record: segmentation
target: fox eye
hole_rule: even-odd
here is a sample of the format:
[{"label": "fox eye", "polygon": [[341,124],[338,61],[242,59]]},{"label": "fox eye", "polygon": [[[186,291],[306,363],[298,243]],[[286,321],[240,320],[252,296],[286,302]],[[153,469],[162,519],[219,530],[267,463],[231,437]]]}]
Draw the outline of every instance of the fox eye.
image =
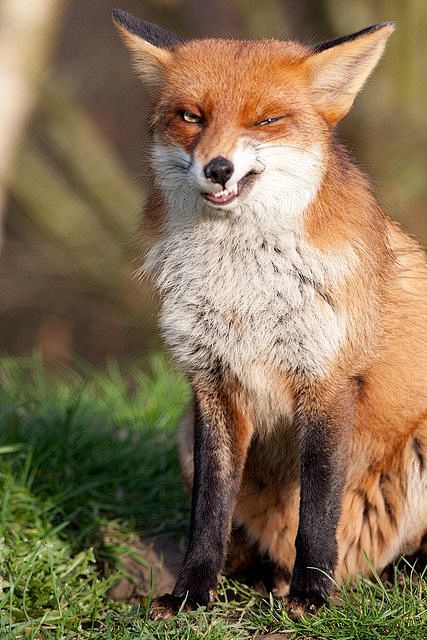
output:
[{"label": "fox eye", "polygon": [[283,116],[279,116],[277,117],[270,117],[256,123],[255,122],[256,126],[263,126],[271,124],[281,119],[282,119]]},{"label": "fox eye", "polygon": [[188,123],[195,124],[201,124],[203,120],[202,116],[196,114],[190,111],[180,111],[179,114],[182,119],[183,120]]}]

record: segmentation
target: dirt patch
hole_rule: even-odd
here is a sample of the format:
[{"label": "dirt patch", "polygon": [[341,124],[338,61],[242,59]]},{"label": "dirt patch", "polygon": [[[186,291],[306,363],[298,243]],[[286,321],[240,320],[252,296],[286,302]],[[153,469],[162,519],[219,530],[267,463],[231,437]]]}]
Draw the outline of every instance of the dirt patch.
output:
[{"label": "dirt patch", "polygon": [[161,536],[154,539],[145,540],[134,537],[125,543],[130,552],[120,557],[121,570],[127,574],[118,579],[110,591],[109,595],[112,599],[131,602],[136,604],[151,591],[156,594],[170,593],[174,586],[177,574],[183,559],[184,549],[175,539],[165,536]]}]

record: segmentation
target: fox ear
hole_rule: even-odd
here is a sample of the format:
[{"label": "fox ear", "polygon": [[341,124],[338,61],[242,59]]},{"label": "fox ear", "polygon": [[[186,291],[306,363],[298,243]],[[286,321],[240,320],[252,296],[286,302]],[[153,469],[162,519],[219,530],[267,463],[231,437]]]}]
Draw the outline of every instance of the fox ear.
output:
[{"label": "fox ear", "polygon": [[164,71],[172,57],[170,50],[183,41],[180,37],[164,29],[153,24],[139,19],[124,11],[116,9],[112,12],[113,23],[117,28],[125,44],[129,48],[138,74],[149,87],[154,89],[162,83]]},{"label": "fox ear", "polygon": [[346,115],[359,91],[379,60],[384,50],[387,39],[395,29],[395,22],[385,22],[370,27],[349,36],[326,42],[315,47],[313,54],[309,56],[305,63],[308,68],[310,82],[314,98],[320,110],[330,123],[336,123]]}]

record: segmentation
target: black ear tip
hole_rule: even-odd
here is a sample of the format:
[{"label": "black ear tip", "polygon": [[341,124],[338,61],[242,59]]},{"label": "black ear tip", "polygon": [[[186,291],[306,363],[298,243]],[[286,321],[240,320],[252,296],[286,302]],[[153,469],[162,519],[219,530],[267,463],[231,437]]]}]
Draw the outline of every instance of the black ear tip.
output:
[{"label": "black ear tip", "polygon": [[372,28],[374,30],[379,30],[386,27],[391,28],[393,32],[396,29],[397,25],[396,21],[392,20],[388,21],[386,21],[379,23]]},{"label": "black ear tip", "polygon": [[112,18],[113,22],[120,24],[124,24],[123,23],[126,19],[126,15],[127,15],[125,11],[118,9],[113,9],[112,12]]},{"label": "black ear tip", "polygon": [[355,33],[342,37],[321,43],[314,47],[314,52],[319,53],[325,50],[357,39],[360,37],[368,35],[381,30],[388,27],[391,33],[395,30],[396,26],[397,26],[395,21],[385,21],[380,23],[375,24]]},{"label": "black ear tip", "polygon": [[112,9],[112,17],[113,23],[134,35],[141,36],[141,27],[144,23],[126,11],[119,9]]},{"label": "black ear tip", "polygon": [[162,28],[148,22],[135,17],[124,10],[118,9],[112,9],[112,19],[113,23],[125,31],[142,39],[155,46],[163,48],[171,48],[176,45],[184,42],[180,37]]}]

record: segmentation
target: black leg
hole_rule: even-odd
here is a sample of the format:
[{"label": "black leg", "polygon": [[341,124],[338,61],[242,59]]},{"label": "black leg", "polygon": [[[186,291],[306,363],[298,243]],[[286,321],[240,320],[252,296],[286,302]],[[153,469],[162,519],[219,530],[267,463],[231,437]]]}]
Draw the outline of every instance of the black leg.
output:
[{"label": "black leg", "polygon": [[231,527],[231,521],[235,498],[240,485],[241,477],[251,434],[249,422],[240,412],[233,399],[218,392],[204,393],[196,389],[194,465],[194,477],[192,497],[192,510],[189,542],[183,565],[172,594],[155,600],[152,605],[152,618],[165,618],[176,613],[185,598],[188,607],[193,608],[197,605],[208,605],[212,600],[225,559],[227,541]]},{"label": "black leg", "polygon": [[332,588],[332,578],[337,561],[337,550],[336,531],[341,512],[341,503],[346,474],[346,458],[351,436],[351,407],[345,407],[341,414],[325,414],[322,418],[312,419],[302,418],[298,425],[300,433],[300,476],[301,486],[299,524],[296,540],[296,558],[291,582],[288,608],[289,614],[299,618],[300,613],[315,612],[326,600]]}]

